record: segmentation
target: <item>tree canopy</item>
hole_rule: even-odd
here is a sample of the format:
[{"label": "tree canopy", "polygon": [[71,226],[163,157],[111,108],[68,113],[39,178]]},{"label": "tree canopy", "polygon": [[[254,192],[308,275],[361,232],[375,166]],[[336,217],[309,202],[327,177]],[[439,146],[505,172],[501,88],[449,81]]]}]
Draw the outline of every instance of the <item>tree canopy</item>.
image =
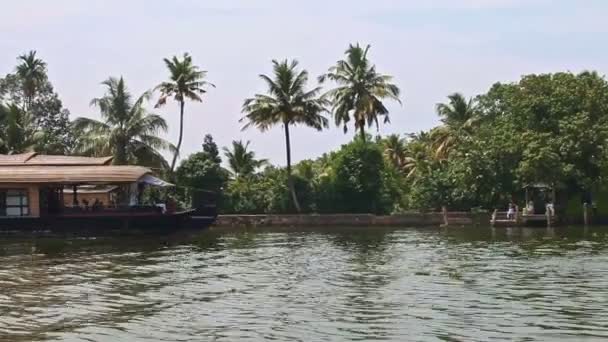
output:
[{"label": "tree canopy", "polygon": [[390,122],[388,109],[381,100],[390,99],[400,102],[400,90],[397,85],[391,83],[393,77],[377,72],[376,67],[368,60],[369,44],[364,48],[358,44],[352,45],[345,51],[346,59],[337,61],[336,65],[330,68],[327,73],[319,77],[319,81],[323,83],[327,80],[335,82],[338,86],[325,94],[332,102],[334,119],[337,126],[342,126],[345,133],[352,116],[354,123],[355,130],[360,132],[360,136],[365,140],[365,126],[379,125],[379,118],[383,118],[384,123]]},{"label": "tree canopy", "polygon": [[91,105],[99,108],[103,121],[82,117],[75,119],[73,125],[78,137],[76,144],[76,153],[93,156],[114,155],[114,164],[138,164],[163,169],[168,167],[167,163],[162,155],[163,150],[173,150],[172,145],[156,135],[160,132],[166,132],[167,125],[164,119],[156,114],[150,113],[145,109],[144,104],[150,97],[150,92],[145,92],[134,101],[122,78],[110,78],[101,83],[106,87],[106,92],[103,97],[92,99]]}]

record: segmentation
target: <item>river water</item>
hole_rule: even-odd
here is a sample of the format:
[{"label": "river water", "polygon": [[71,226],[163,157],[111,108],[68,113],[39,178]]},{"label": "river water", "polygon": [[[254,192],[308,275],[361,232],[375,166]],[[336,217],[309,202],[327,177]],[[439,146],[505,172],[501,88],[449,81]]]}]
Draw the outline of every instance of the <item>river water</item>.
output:
[{"label": "river water", "polygon": [[430,229],[370,229],[329,229],[207,232],[175,236],[70,239],[64,240],[45,238],[32,239],[0,238],[0,341],[356,341],[379,340],[404,341],[596,341],[608,339],[608,228],[526,229],[454,228],[448,230]]}]

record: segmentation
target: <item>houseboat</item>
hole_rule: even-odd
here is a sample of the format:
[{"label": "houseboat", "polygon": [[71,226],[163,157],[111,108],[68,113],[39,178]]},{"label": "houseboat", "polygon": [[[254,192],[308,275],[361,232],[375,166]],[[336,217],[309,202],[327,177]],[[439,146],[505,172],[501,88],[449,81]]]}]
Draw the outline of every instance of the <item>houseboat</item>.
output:
[{"label": "houseboat", "polygon": [[35,153],[0,155],[0,233],[15,232],[76,232],[85,234],[103,232],[135,232],[171,231],[186,227],[195,228],[203,228],[209,225],[215,220],[216,214],[215,206],[211,204],[195,209],[179,211],[170,203],[141,204],[141,195],[145,187],[172,187],[173,185],[155,177],[151,169],[139,166],[112,165],[112,157],[94,158],[87,157],[43,155]]}]

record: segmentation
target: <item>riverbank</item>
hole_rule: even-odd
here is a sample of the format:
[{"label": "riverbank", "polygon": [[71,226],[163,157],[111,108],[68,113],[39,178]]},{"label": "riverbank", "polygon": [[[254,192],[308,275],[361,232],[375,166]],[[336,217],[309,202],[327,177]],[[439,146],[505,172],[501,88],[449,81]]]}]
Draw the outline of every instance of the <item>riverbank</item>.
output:
[{"label": "riverbank", "polygon": [[219,215],[214,225],[216,227],[253,227],[262,226],[267,227],[271,226],[292,227],[335,226],[349,226],[353,227],[362,226],[414,226],[418,227],[429,226],[437,226],[444,225],[446,218],[449,225],[471,225],[483,223],[487,224],[490,220],[488,214],[475,214],[468,212],[448,212],[445,218],[442,212],[412,212],[395,215],[388,215],[382,216],[370,214],[320,214],[266,215]]}]

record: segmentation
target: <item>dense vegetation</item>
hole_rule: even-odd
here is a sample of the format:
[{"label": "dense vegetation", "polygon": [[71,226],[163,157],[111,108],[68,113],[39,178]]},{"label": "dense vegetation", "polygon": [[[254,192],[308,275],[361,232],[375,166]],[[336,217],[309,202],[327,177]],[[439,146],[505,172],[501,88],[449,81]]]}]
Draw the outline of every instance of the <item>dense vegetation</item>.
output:
[{"label": "dense vegetation", "polygon": [[[244,128],[254,127],[264,131],[274,126],[283,127],[286,148],[286,168],[273,166],[249,148],[249,142],[236,141],[220,150],[210,135],[205,136],[201,151],[184,158],[175,166],[183,138],[184,110],[186,100],[200,101],[210,83],[205,82],[205,72],[196,67],[189,55],[164,60],[170,74],[169,80],[156,87],[159,94],[157,108],[171,98],[179,104],[180,135],[176,147],[158,136],[169,128],[164,118],[145,109],[152,91],[133,99],[122,78],[110,78],[102,83],[107,92],[91,103],[100,110],[102,121],[78,117],[72,122],[47,77],[47,65],[32,52],[19,57],[15,72],[0,78],[0,153],[17,153],[32,151],[57,154],[100,155],[113,154],[115,163],[147,165],[175,181],[185,203],[192,189],[209,189],[220,194],[221,211],[226,213],[345,212],[393,213],[408,210],[434,210],[444,205],[456,209],[504,207],[512,199],[520,202],[524,184],[542,182],[553,185],[571,201],[603,192],[608,164],[608,81],[594,72],[527,75],[513,83],[496,83],[487,92],[470,98],[456,92],[435,107],[442,124],[430,130],[416,133],[374,137],[366,129],[388,119],[388,111],[383,101],[400,99],[400,92],[389,76],[379,73],[368,58],[369,46],[350,45],[345,57],[318,79],[322,85],[331,80],[337,86],[324,93],[320,86],[310,85],[308,73],[295,61],[273,61],[273,75],[259,75],[269,90],[243,101]],[[291,163],[290,128],[298,125],[320,130],[329,128],[330,118],[346,132],[351,123],[356,133],[352,141],[315,159]],[[171,164],[164,159],[163,153],[173,154]]]}]

